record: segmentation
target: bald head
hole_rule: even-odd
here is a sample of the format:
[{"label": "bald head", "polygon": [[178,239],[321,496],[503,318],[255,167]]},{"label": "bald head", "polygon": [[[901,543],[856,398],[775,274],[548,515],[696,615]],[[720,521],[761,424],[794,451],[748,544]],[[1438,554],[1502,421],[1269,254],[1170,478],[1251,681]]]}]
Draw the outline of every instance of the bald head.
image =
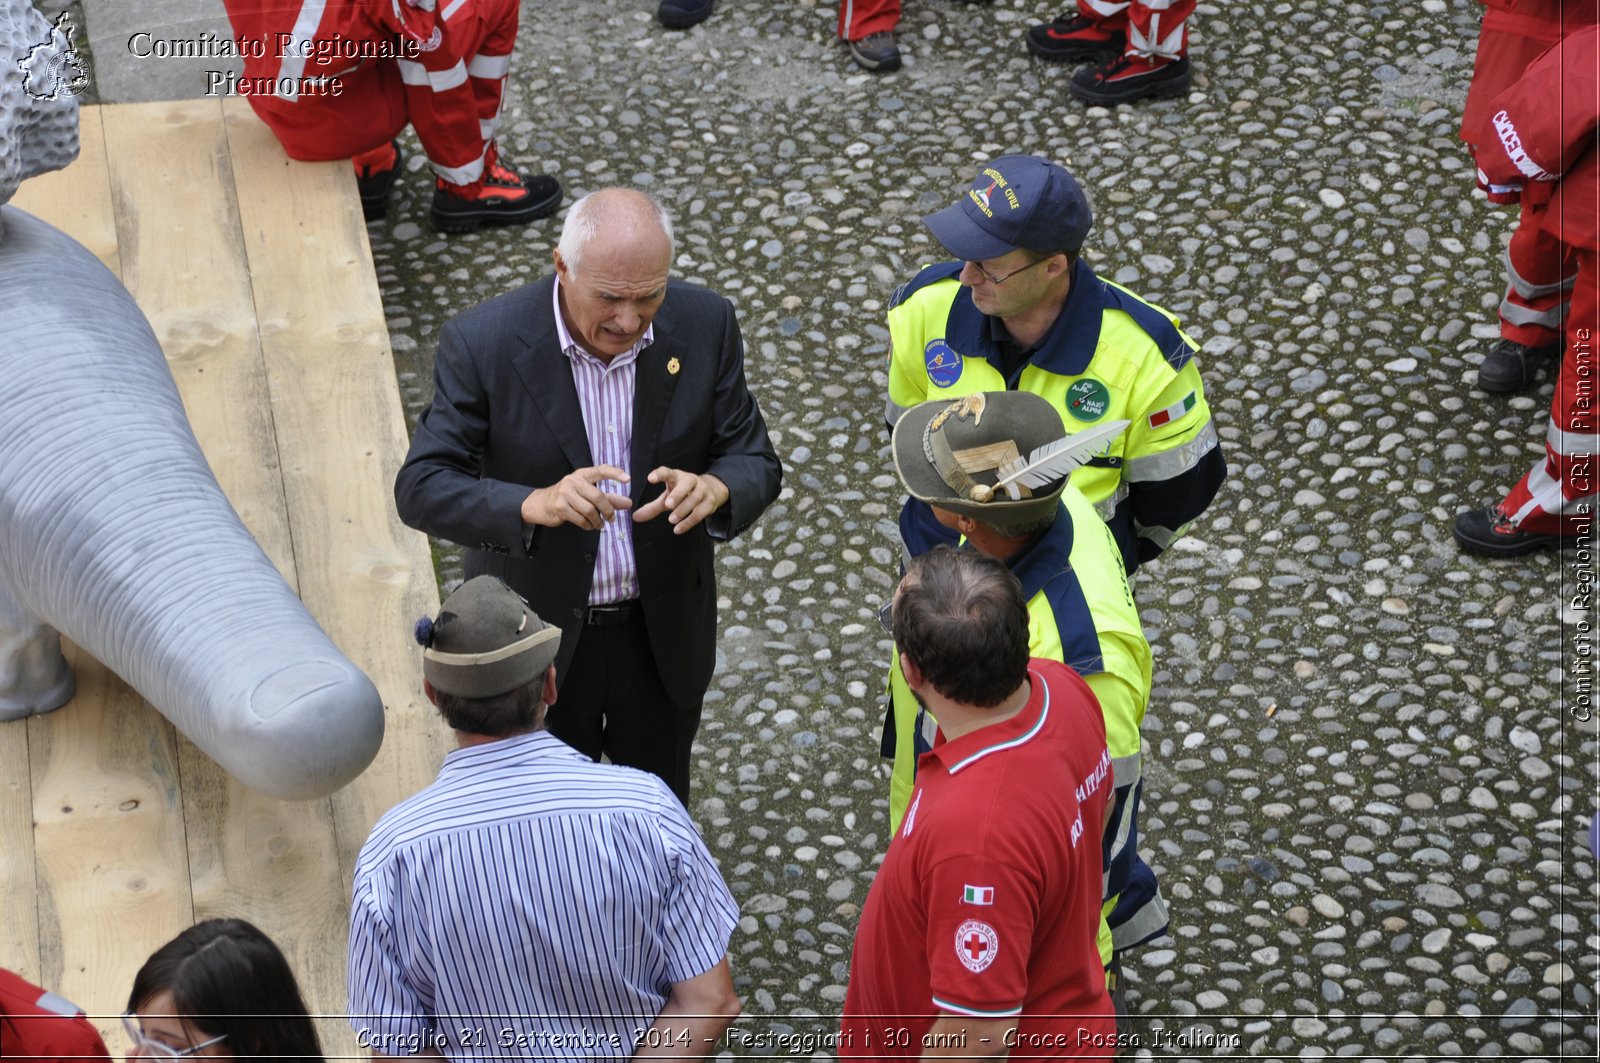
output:
[{"label": "bald head", "polygon": [[554,255],[560,306],[567,331],[590,353],[607,362],[641,342],[666,298],[673,249],[670,222],[661,206],[648,194],[629,189],[611,188],[592,193],[573,204]]},{"label": "bald head", "polygon": [[609,248],[625,248],[638,257],[660,260],[670,264],[673,251],[672,225],[666,211],[655,198],[641,191],[628,188],[606,188],[586,195],[570,207],[556,250],[567,269],[575,273],[580,272],[585,255],[596,241]]}]

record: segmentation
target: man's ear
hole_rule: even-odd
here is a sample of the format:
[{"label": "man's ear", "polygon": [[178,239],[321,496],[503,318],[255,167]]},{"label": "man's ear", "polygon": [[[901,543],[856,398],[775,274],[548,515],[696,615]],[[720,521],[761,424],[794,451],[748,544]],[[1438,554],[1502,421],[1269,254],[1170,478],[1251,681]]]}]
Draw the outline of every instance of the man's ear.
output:
[{"label": "man's ear", "polygon": [[956,527],[962,536],[970,540],[974,530],[980,526],[980,522],[975,518],[962,514],[956,514]]},{"label": "man's ear", "polygon": [[423,679],[423,690],[430,703],[437,707],[437,693],[435,689],[428,680]]},{"label": "man's ear", "polygon": [[540,696],[540,700],[547,709],[556,702],[557,691],[556,678],[556,668],[553,664],[548,667],[544,677]]},{"label": "man's ear", "polygon": [[909,688],[915,691],[919,692],[925,684],[925,677],[905,653],[901,651],[899,658],[902,674],[906,681]]},{"label": "man's ear", "polygon": [[553,250],[553,261],[556,272],[560,280],[564,283],[570,283],[571,271],[558,248]]}]

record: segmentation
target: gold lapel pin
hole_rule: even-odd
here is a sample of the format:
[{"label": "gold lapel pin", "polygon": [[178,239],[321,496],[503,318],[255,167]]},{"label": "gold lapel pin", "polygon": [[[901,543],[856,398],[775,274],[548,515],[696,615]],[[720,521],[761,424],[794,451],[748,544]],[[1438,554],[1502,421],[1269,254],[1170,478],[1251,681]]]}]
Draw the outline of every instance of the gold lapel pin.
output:
[{"label": "gold lapel pin", "polygon": [[669,375],[677,375],[681,369],[681,364],[678,358],[672,357],[667,361],[666,366]]}]

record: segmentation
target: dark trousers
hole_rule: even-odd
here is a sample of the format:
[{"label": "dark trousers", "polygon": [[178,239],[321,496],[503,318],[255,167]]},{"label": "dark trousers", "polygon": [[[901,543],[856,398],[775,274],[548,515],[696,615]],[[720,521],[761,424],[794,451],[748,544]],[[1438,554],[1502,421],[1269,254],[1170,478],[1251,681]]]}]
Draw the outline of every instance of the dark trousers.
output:
[{"label": "dark trousers", "polygon": [[547,728],[557,737],[597,761],[604,753],[612,762],[649,771],[663,779],[687,808],[690,786],[691,749],[700,721],[702,702],[683,709],[672,702],[659,680],[642,613],[636,609],[628,620],[608,625],[587,625],[582,629],[572,662],[558,688],[556,701],[547,714]]}]

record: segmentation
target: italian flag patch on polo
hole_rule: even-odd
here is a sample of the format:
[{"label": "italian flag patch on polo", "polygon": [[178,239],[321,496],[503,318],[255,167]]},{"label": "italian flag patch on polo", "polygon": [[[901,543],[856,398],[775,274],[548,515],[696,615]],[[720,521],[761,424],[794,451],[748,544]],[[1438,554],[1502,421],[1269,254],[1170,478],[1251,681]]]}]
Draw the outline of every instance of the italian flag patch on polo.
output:
[{"label": "italian flag patch on polo", "polygon": [[1151,413],[1148,417],[1149,426],[1153,428],[1159,427],[1182,417],[1196,405],[1197,396],[1196,392],[1192,391],[1178,402],[1164,409]]},{"label": "italian flag patch on polo", "polygon": [[964,885],[964,891],[963,902],[975,905],[994,905],[994,888],[987,886]]}]

